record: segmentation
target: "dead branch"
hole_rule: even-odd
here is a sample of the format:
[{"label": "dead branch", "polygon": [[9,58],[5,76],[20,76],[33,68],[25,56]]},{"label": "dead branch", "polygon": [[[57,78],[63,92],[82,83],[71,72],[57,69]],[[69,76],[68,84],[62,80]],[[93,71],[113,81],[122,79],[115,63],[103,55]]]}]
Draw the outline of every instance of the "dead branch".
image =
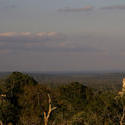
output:
[{"label": "dead branch", "polygon": [[120,121],[120,125],[123,125],[123,121],[125,116],[125,106],[123,107],[123,111]]},{"label": "dead branch", "polygon": [[48,93],[48,97],[49,101],[47,102],[49,102],[49,106],[48,113],[44,112],[44,125],[48,125],[48,120],[52,111],[56,109],[56,107],[53,107],[52,109],[52,104],[50,103],[52,103],[50,95]]}]

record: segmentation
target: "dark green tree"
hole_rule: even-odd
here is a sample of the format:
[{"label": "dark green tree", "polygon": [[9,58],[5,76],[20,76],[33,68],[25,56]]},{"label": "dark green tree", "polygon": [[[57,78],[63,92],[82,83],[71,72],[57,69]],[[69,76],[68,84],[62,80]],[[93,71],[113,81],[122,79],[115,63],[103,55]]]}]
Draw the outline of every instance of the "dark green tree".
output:
[{"label": "dark green tree", "polygon": [[36,85],[37,83],[34,79],[26,74],[25,74],[18,72],[13,72],[13,73],[9,75],[9,77],[5,80],[5,84],[6,90],[7,91],[6,94],[8,99],[10,99],[13,104],[17,105],[17,101],[18,95],[19,94],[23,92],[23,89],[25,85]]},{"label": "dark green tree", "polygon": [[6,95],[5,99],[3,100],[2,101],[0,109],[1,112],[0,115],[2,121],[3,119],[4,123],[12,122],[10,123],[17,124],[19,119],[19,118],[22,108],[19,104],[19,99],[20,95],[24,93],[24,88],[25,86],[29,86],[33,85],[33,86],[37,85],[36,79],[35,81],[32,77],[31,77],[26,74],[25,74],[18,72],[13,72],[13,73],[9,75],[7,79],[5,81],[1,88],[0,88],[2,92],[1,93]]}]

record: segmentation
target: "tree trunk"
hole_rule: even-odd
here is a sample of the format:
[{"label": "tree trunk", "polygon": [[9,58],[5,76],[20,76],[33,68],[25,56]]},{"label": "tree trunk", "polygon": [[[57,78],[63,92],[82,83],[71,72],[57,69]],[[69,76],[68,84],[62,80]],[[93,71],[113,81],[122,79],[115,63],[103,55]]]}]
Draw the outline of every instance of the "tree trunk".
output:
[{"label": "tree trunk", "polygon": [[125,107],[123,107],[123,113],[120,120],[120,125],[123,125],[123,121],[125,116]]},{"label": "tree trunk", "polygon": [[3,123],[0,119],[0,125],[3,125]]},{"label": "tree trunk", "polygon": [[44,112],[44,125],[48,125],[48,120],[52,111],[56,109],[56,107],[54,107],[52,108],[50,95],[48,93],[49,103],[49,109],[48,113]]}]

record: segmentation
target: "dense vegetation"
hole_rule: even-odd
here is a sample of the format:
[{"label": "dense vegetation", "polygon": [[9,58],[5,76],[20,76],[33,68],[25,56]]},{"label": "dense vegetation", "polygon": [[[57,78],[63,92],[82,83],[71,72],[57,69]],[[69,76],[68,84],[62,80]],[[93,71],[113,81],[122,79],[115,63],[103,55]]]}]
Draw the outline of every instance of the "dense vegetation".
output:
[{"label": "dense vegetation", "polygon": [[85,85],[79,82],[72,82],[68,84],[62,84],[59,86],[53,86],[49,84],[40,84],[35,80],[27,74],[23,74],[19,72],[14,72],[2,81],[1,79],[0,90],[0,119],[5,125],[9,124],[18,125],[70,125],[121,125],[124,123],[125,103],[124,94],[122,97],[118,95],[118,91],[111,89],[96,89],[92,87]]}]

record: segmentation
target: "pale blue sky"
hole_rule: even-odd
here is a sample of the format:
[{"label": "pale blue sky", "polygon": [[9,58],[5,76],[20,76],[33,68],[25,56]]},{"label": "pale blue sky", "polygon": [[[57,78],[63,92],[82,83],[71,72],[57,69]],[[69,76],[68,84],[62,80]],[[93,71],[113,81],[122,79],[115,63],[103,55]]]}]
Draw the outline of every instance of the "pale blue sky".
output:
[{"label": "pale blue sky", "polygon": [[125,42],[125,0],[0,0],[0,60],[0,71],[12,71],[16,70],[23,71],[63,71],[70,70],[74,71],[101,70],[125,70],[125,48],[124,50]]}]

